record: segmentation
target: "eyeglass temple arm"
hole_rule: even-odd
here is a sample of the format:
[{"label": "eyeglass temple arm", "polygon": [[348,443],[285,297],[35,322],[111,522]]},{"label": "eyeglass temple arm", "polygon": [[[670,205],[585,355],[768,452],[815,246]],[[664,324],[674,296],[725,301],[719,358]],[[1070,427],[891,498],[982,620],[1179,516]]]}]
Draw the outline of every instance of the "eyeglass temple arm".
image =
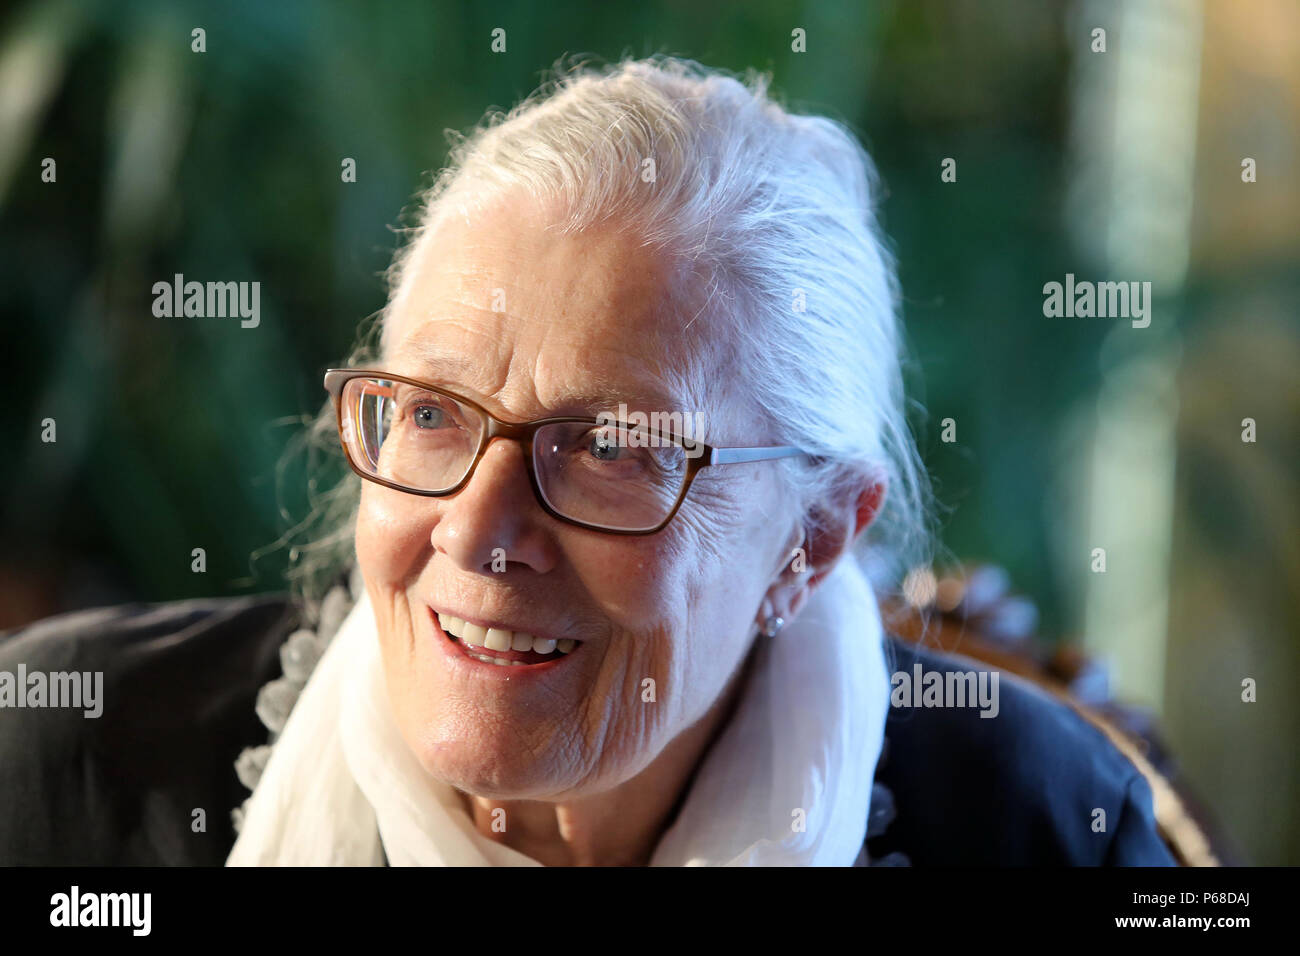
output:
[{"label": "eyeglass temple arm", "polygon": [[807,454],[802,449],[791,446],[775,446],[769,447],[734,448],[713,448],[709,464],[715,464],[742,463],[791,457]]}]

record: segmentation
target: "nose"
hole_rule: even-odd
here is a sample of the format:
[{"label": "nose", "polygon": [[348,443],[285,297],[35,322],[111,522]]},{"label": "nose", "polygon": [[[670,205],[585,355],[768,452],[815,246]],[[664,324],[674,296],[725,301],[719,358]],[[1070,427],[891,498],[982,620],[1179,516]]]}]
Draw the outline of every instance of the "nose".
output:
[{"label": "nose", "polygon": [[468,483],[456,495],[442,500],[439,516],[431,531],[430,540],[435,551],[443,553],[465,571],[483,574],[499,574],[521,566],[545,574],[557,564],[558,549],[545,523],[550,520],[538,504],[527,476],[523,456],[526,452],[521,443],[501,438],[491,440]]}]

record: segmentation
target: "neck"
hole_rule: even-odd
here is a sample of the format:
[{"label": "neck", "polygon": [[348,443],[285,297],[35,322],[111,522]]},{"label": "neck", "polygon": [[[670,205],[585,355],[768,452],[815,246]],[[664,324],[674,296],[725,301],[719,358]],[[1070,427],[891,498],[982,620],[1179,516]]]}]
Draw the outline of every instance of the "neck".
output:
[{"label": "neck", "polygon": [[[503,801],[462,793],[461,797],[479,832],[548,866],[639,866],[648,864],[661,837],[674,820],[706,754],[731,717],[752,668],[753,648],[705,716],[674,738],[645,770],[615,787],[592,796],[558,801]],[[493,832],[493,811],[505,808],[506,832]]]}]

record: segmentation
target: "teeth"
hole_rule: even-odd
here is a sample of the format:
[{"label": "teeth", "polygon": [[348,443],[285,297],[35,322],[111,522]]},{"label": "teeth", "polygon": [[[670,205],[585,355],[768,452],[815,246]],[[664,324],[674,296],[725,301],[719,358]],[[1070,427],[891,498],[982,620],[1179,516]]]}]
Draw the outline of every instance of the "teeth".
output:
[{"label": "teeth", "polygon": [[[563,654],[572,653],[578,642],[572,639],[547,639],[534,636],[525,632],[513,631],[497,628],[485,628],[451,615],[439,613],[438,621],[444,631],[468,647],[477,647],[498,651],[531,651],[541,654],[551,654],[557,650]],[[472,655],[494,663],[519,663]]]},{"label": "teeth", "polygon": [[522,662],[505,660],[491,657],[485,655],[471,654],[470,656],[485,663],[501,666],[526,666]]}]

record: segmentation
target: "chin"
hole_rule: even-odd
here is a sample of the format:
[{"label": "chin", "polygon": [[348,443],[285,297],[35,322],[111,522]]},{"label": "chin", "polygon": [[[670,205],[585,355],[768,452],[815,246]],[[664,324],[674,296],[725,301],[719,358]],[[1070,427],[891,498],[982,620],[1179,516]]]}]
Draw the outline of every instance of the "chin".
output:
[{"label": "chin", "polygon": [[551,798],[571,790],[574,781],[566,779],[567,773],[557,772],[564,762],[557,745],[534,750],[507,727],[496,733],[475,732],[473,721],[457,720],[432,726],[458,728],[452,731],[427,735],[412,748],[420,764],[430,776],[459,790],[475,795],[505,800]]}]

